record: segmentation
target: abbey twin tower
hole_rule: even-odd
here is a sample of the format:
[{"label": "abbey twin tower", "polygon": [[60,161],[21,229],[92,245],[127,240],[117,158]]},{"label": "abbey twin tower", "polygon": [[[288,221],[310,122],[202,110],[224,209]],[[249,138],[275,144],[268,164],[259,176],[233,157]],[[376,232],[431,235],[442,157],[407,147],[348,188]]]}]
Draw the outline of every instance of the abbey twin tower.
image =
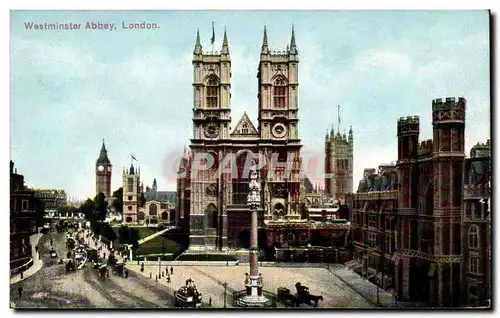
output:
[{"label": "abbey twin tower", "polygon": [[[193,55],[193,111],[192,116],[193,138],[179,165],[177,188],[178,194],[178,222],[190,230],[190,250],[224,250],[236,246],[241,230],[248,225],[249,210],[246,205],[249,186],[248,170],[251,162],[258,162],[262,193],[262,208],[259,215],[260,227],[272,220],[292,221],[301,219],[300,203],[304,196],[304,176],[301,172],[301,141],[299,135],[298,97],[299,83],[298,73],[299,57],[293,26],[290,43],[284,51],[271,51],[268,42],[267,32],[265,26],[257,73],[258,90],[257,95],[258,122],[255,126],[245,112],[234,129],[231,126],[231,61],[228,40],[225,30],[221,52],[203,52],[198,30]],[[352,168],[352,161],[346,164],[346,175]],[[207,157],[200,160],[200,155]],[[350,188],[345,184],[345,190]]]}]

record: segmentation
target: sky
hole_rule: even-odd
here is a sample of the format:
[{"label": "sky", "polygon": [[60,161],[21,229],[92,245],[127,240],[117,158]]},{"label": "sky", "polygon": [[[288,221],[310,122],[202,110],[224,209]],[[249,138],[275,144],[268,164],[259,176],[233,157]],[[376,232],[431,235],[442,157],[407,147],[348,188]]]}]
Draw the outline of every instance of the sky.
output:
[{"label": "sky", "polygon": [[[487,11],[129,11],[11,11],[11,101],[10,119],[11,157],[28,186],[65,189],[70,196],[91,197],[95,196],[95,164],[104,138],[113,169],[112,191],[121,187],[122,168],[130,165],[131,152],[138,159],[144,184],[149,186],[156,177],[159,190],[175,190],[172,156],[181,154],[192,135],[193,77],[192,54],[198,27],[203,50],[211,50],[212,22],[215,21],[215,50],[220,50],[224,28],[227,32],[232,65],[232,128],[245,111],[257,127],[257,71],[264,24],[267,28],[270,50],[285,50],[294,24],[299,55],[299,130],[304,152],[316,152],[322,161],[325,131],[333,125],[337,132],[337,105],[340,105],[341,132],[352,126],[354,134],[354,189],[362,177],[363,169],[397,161],[396,127],[399,116],[420,116],[420,140],[432,138],[431,105],[433,99],[463,96],[467,99],[466,130],[466,152],[475,144],[490,139],[490,100],[489,17]],[[26,30],[26,23],[81,23],[81,30]],[[120,25],[142,21],[155,22],[160,28],[147,30],[123,30]],[[117,30],[85,30],[86,22],[114,23]]]}]

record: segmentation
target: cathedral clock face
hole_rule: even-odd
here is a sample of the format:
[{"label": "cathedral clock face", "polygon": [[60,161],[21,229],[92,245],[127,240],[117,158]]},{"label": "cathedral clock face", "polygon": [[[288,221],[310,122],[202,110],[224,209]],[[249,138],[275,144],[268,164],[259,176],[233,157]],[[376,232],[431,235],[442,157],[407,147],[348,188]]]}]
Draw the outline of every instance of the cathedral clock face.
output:
[{"label": "cathedral clock face", "polygon": [[98,165],[98,171],[102,172],[103,170],[104,172],[104,166],[100,165],[99,167]]},{"label": "cathedral clock face", "polygon": [[275,137],[280,138],[284,137],[285,136],[287,131],[285,126],[283,124],[279,123],[278,123],[274,125],[272,129],[272,133]]},{"label": "cathedral clock face", "polygon": [[208,138],[215,138],[218,136],[219,132],[218,126],[214,123],[209,123],[205,128],[204,133],[205,131],[205,136]]}]

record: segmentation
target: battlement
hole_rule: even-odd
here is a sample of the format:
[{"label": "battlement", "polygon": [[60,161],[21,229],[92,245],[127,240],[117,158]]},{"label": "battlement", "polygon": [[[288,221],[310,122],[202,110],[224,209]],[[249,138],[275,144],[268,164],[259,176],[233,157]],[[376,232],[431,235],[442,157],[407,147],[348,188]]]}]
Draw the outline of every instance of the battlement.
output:
[{"label": "battlement", "polygon": [[425,140],[419,143],[418,150],[418,155],[424,155],[429,154],[433,152],[433,140],[431,139],[427,139],[429,140]]},{"label": "battlement", "polygon": [[465,110],[466,100],[464,97],[448,97],[444,99],[443,98],[435,99],[432,102],[432,109],[433,111],[442,110],[461,109]]},{"label": "battlement", "polygon": [[411,124],[419,124],[419,116],[409,116],[405,117],[400,117],[398,120],[398,126],[401,126]]},{"label": "battlement", "polygon": [[472,149],[485,149],[490,148],[491,142],[489,138],[486,142],[487,143],[482,143],[478,142],[477,144],[472,147]]},{"label": "battlement", "polygon": [[271,51],[269,52],[272,57],[282,57],[284,58],[289,56],[289,52],[285,51]]}]

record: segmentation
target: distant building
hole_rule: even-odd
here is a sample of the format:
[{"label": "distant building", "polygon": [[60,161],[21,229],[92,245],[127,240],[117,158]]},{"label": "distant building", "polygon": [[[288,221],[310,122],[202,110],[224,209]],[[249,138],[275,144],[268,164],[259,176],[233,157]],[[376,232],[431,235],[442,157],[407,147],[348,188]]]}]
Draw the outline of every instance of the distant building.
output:
[{"label": "distant building", "polygon": [[44,203],[45,213],[48,214],[55,213],[60,207],[67,206],[67,195],[65,190],[57,189],[34,189],[35,193],[35,197]]},{"label": "distant building", "polygon": [[105,145],[104,140],[103,141],[101,149],[100,154],[96,162],[96,171],[95,169],[96,177],[96,195],[102,192],[107,200],[111,198],[111,183],[112,169],[112,165],[108,157],[107,152]]},{"label": "distant building", "polygon": [[348,137],[344,134],[342,136],[339,130],[336,135],[332,126],[330,133],[329,135],[327,131],[325,138],[325,193],[327,197],[344,200],[345,194],[353,192],[353,151],[354,141],[352,127],[350,128]]},{"label": "distant building", "polygon": [[155,178],[151,189],[147,188],[142,201],[142,185],[140,185],[140,170],[131,165],[130,169],[123,170],[123,224],[136,224],[150,226],[155,226],[159,224],[175,224],[175,215],[177,200],[177,192],[173,191],[158,191],[156,179]]},{"label": "distant building", "polygon": [[[490,188],[491,172],[490,143],[475,145],[471,151],[471,158],[465,160],[464,141],[466,100],[462,98],[435,99],[432,103],[433,133],[434,139],[419,141],[420,122],[418,117],[400,118],[397,123],[398,143],[398,160],[396,166],[386,166],[377,174],[367,169],[357,193],[348,196],[348,204],[352,209],[353,237],[355,250],[353,268],[360,267],[362,273],[384,288],[392,289],[399,300],[425,302],[437,307],[457,306],[467,304],[473,306],[484,306],[491,297],[491,243]],[[383,272],[385,280],[380,279]]]},{"label": "distant building", "polygon": [[470,158],[465,159],[464,192],[464,201],[462,209],[462,215],[463,225],[462,237],[463,257],[464,255],[463,267],[465,276],[464,283],[464,288],[466,292],[466,303],[470,306],[483,306],[487,305],[487,301],[492,299],[492,267],[491,250],[492,242],[490,202],[491,196],[491,145],[489,139],[486,143],[474,145],[470,152]]},{"label": "distant building", "polygon": [[24,183],[24,176],[17,173],[17,169],[14,169],[14,162],[10,160],[10,258],[11,270],[18,268],[28,262],[32,256],[32,250],[30,242],[30,235],[37,233],[36,223],[35,200],[35,195],[34,190],[27,188]]}]

